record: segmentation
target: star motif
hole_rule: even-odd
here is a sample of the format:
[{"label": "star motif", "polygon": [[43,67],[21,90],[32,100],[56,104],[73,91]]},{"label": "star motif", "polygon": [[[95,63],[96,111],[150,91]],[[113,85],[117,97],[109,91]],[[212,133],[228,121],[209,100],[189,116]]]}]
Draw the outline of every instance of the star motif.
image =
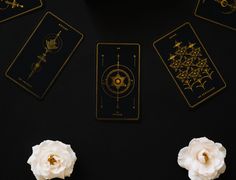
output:
[{"label": "star motif", "polygon": [[192,58],[185,58],[187,57],[183,58],[186,60],[182,63],[183,65],[183,66],[187,67],[191,67],[193,63],[194,59]]},{"label": "star motif", "polygon": [[176,71],[178,71],[179,67],[180,69],[181,64],[181,60],[175,60],[175,62],[174,60],[172,64],[170,64],[170,67],[174,69]]},{"label": "star motif", "polygon": [[119,90],[121,87],[126,87],[127,85],[126,86],[125,81],[126,77],[122,77],[118,72],[115,76],[111,77],[112,81],[111,86],[117,87],[115,88]]},{"label": "star motif", "polygon": [[203,56],[201,55],[201,51],[200,47],[198,48],[193,48],[192,52],[189,54],[193,57]]},{"label": "star motif", "polygon": [[176,52],[176,54],[180,56],[184,56],[186,52],[187,48],[185,45],[184,47],[180,47]]},{"label": "star motif", "polygon": [[207,63],[207,59],[206,58],[204,59],[199,59],[199,62],[195,65],[200,68],[208,67]]}]

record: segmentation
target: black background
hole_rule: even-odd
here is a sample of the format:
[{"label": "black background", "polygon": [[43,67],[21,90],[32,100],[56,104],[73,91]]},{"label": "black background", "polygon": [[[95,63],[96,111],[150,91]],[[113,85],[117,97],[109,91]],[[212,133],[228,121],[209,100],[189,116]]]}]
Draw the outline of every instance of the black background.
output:
[{"label": "black background", "polygon": [[[71,179],[92,180],[96,179],[103,180],[116,180],[177,179],[188,180],[187,171],[179,167],[176,160],[178,152],[182,147],[186,146],[192,138],[206,136],[215,141],[220,142],[227,148],[227,172],[219,178],[227,180],[236,178],[236,145],[234,141],[235,131],[234,123],[235,109],[235,50],[236,32],[197,18],[192,15],[197,2],[192,0],[170,1],[148,1],[122,0],[118,1],[92,0],[70,0],[66,1],[48,0],[43,8],[32,13],[17,18],[0,25],[0,67],[1,75],[0,79],[1,147],[1,172],[0,179],[7,180],[22,179],[26,180],[35,179],[26,161],[32,152],[31,147],[46,139],[59,140],[72,145],[79,158],[75,166]],[[4,73],[37,24],[39,20],[48,9],[85,34],[84,40],[46,97],[44,101],[39,101],[4,77]],[[100,122],[95,119],[95,47],[97,42],[137,42],[141,44],[141,105],[141,118],[139,122]],[[227,88],[221,93],[193,110],[189,109],[187,105],[152,46],[153,41],[169,32],[187,21],[191,22],[216,65],[228,84]]]}]

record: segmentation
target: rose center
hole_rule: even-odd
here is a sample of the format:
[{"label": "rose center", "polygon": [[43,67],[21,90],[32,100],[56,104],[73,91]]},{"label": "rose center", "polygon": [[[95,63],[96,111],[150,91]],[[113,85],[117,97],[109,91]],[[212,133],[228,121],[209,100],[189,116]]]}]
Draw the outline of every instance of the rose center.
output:
[{"label": "rose center", "polygon": [[204,158],[205,162],[208,162],[209,158],[207,154],[208,153],[203,153]]},{"label": "rose center", "polygon": [[50,155],[48,158],[48,163],[49,161],[50,165],[55,165],[53,164],[57,163],[57,160],[56,160],[54,155]]},{"label": "rose center", "polygon": [[203,150],[203,151],[200,152],[198,156],[198,160],[202,163],[204,164],[208,163],[209,159],[209,155],[208,152],[207,152]]}]

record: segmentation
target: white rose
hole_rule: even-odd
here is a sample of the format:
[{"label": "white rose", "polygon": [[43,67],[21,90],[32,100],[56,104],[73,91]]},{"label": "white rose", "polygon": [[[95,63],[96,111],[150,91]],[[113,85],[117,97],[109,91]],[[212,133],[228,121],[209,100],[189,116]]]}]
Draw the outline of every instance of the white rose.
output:
[{"label": "white rose", "polygon": [[67,145],[59,141],[55,141],[48,140],[44,141],[40,144],[33,147],[33,152],[29,159],[28,159],[27,163],[31,165],[31,169],[35,176],[37,180],[49,180],[55,178],[59,178],[64,179],[65,177],[69,177],[73,171],[73,168],[76,161],[77,160],[76,155],[73,151],[70,145]]},{"label": "white rose", "polygon": [[182,167],[188,170],[188,175],[191,180],[212,180],[217,178],[225,171],[226,167],[224,159],[225,159],[226,155],[226,149],[219,143],[215,143],[205,137],[201,137],[203,138],[198,138],[191,140],[188,147],[183,147],[185,148],[181,149],[178,155],[178,164]]}]

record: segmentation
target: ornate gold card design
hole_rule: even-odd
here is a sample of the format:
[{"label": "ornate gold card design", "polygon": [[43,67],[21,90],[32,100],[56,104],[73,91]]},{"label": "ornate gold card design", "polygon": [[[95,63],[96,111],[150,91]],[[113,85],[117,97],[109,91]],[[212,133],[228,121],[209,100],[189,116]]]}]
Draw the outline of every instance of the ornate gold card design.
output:
[{"label": "ornate gold card design", "polygon": [[71,26],[63,20],[58,17],[51,12],[47,12],[42,18],[22,48],[8,68],[5,73],[6,77],[32,94],[39,99],[43,99],[48,91],[55,81],[77,48],[80,44],[84,36],[81,32]]},{"label": "ornate gold card design", "polygon": [[203,56],[201,52],[202,51],[201,47],[197,47],[195,43],[191,43],[187,44],[187,45],[179,41],[176,41],[174,46],[175,52],[171,54],[170,55],[169,61],[171,62],[169,66],[176,72],[176,79],[177,79],[182,82],[182,83],[185,88],[183,89],[187,90],[194,91],[195,88],[201,88],[205,89],[205,84],[206,84],[208,80],[212,80],[212,74],[215,72],[209,67],[208,62],[208,58]]},{"label": "ornate gold card design", "polygon": [[140,106],[139,107],[140,98],[140,45],[137,43],[98,43],[96,50],[96,118],[99,120],[139,120]]},{"label": "ornate gold card design", "polygon": [[187,22],[172,31],[154,42],[153,45],[161,60],[171,76],[189,106],[189,107],[193,108],[197,106],[214,95],[226,88],[226,84],[223,78],[216,67],[206,49],[191,24]]}]

